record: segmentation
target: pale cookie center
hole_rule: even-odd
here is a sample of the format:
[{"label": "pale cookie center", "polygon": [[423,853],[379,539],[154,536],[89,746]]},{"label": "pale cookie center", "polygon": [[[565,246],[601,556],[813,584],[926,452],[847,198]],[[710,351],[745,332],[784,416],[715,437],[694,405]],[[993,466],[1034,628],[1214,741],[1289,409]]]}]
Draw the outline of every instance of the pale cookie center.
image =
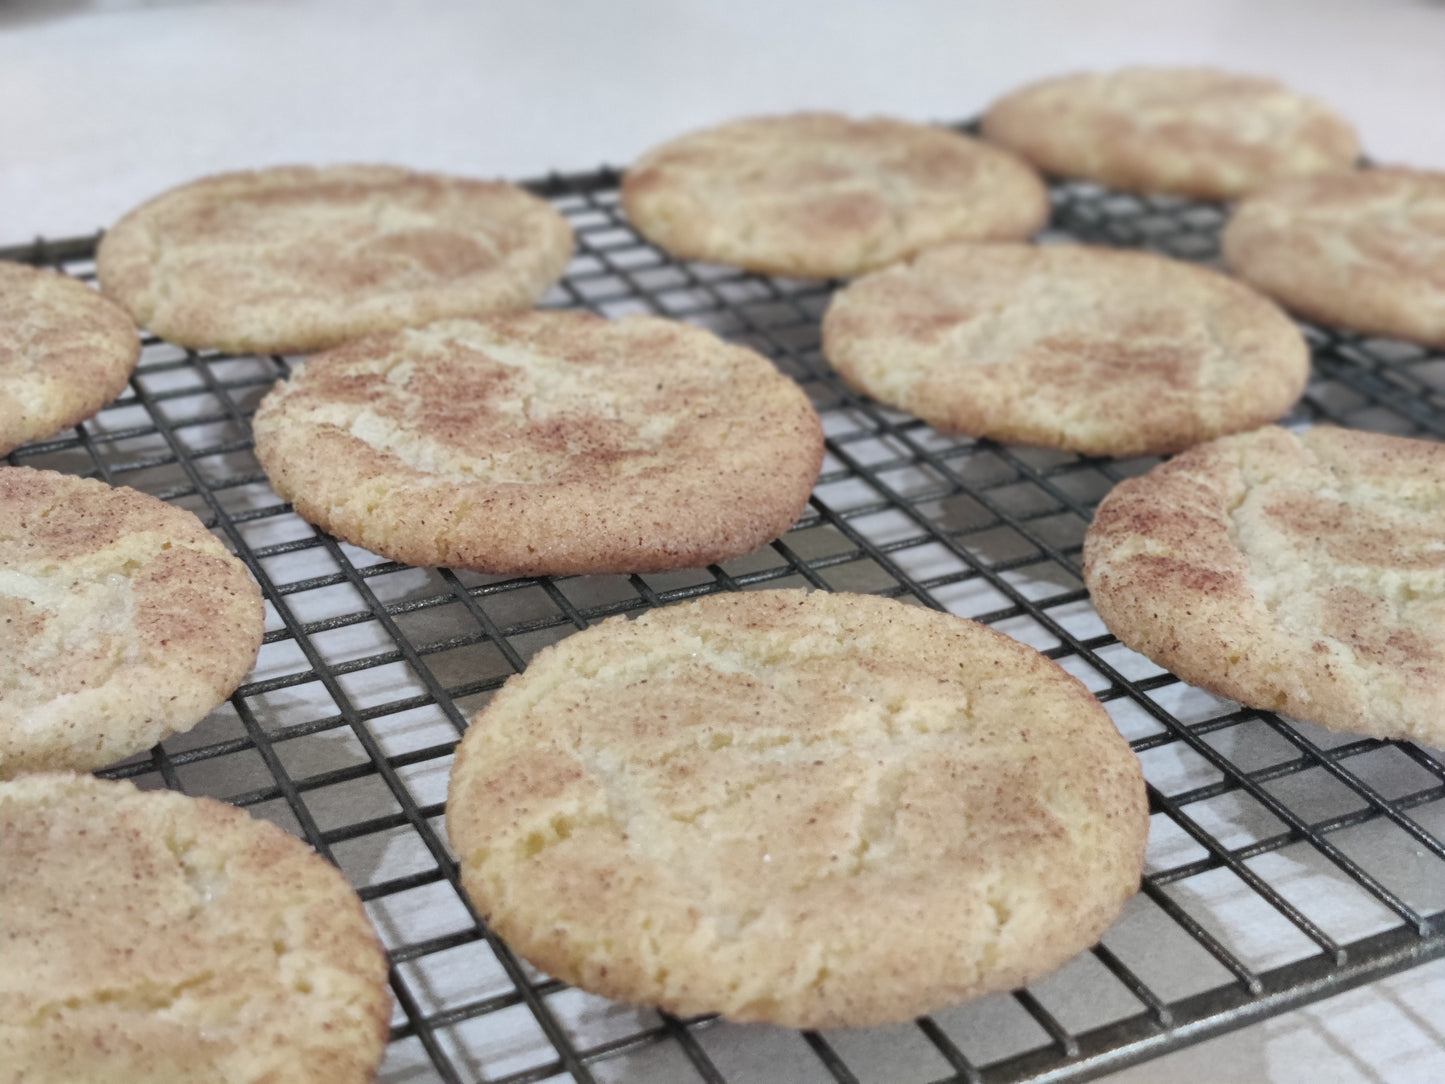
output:
[{"label": "pale cookie center", "polygon": [[134,638],[136,606],[134,586],[126,571],[90,569],[79,575],[70,571],[47,573],[0,569],[0,610],[13,631],[0,658],[0,683],[6,716],[14,718],[61,695],[100,687],[120,668],[140,656]]},{"label": "pale cookie center", "polygon": [[[572,812],[520,820],[512,840],[519,857],[531,857],[593,821],[617,829],[633,853],[677,874],[709,909],[720,937],[732,937],[775,902],[826,880],[879,873],[906,881],[963,856],[969,839],[986,838],[1003,829],[991,800],[968,801],[1029,758],[1023,726],[975,718],[966,689],[952,682],[923,687],[903,662],[870,652],[868,643],[777,645],[771,654],[681,637],[666,650],[635,645],[637,655],[540,685],[527,703],[509,709],[508,745],[526,741],[531,717],[592,720],[561,739],[561,752],[575,761],[595,789]],[[1053,803],[1073,800],[1062,791],[1019,796],[1047,817]],[[608,688],[604,703],[591,697],[598,684]]]},{"label": "pale cookie center", "polygon": [[[227,866],[246,855],[230,838],[199,838],[184,821],[138,803],[96,807],[128,830],[110,833],[92,822],[36,824],[31,832],[66,839],[65,853],[53,857],[50,877],[7,889],[7,905],[13,908],[21,942],[5,978],[25,982],[24,988],[0,981],[0,990],[15,1002],[24,997],[29,1019],[7,1019],[7,1024],[44,1027],[58,1013],[100,1027],[126,1028],[165,1020],[193,1031],[210,1053],[199,1058],[218,1057],[276,1009],[275,1003],[242,1005],[259,987],[275,995],[297,965],[297,953],[288,915],[266,915],[268,885],[236,883]],[[75,905],[78,896],[122,901],[123,905],[101,914]],[[288,1014],[305,1014],[305,1004],[286,1006]],[[33,837],[26,847],[39,849],[45,841]],[[135,967],[131,952],[146,965]]]},{"label": "pale cookie center", "polygon": [[[941,196],[956,204],[959,198],[955,189],[932,183],[905,159],[880,148],[876,154],[831,142],[761,140],[740,145],[718,144],[704,160],[669,163],[668,167],[707,191],[710,199],[725,202],[739,221],[828,206],[829,201],[871,202],[879,217],[865,216],[867,226],[902,232],[910,215],[917,213],[920,201]],[[719,172],[715,160],[726,162],[728,169]],[[961,163],[957,171],[962,174],[966,167]]]},{"label": "pale cookie center", "polygon": [[484,348],[490,365],[476,373],[475,383],[453,370],[440,380],[418,359],[404,360],[388,369],[384,393],[370,404],[326,403],[312,407],[307,415],[313,424],[336,426],[376,451],[392,456],[419,473],[450,482],[532,485],[564,481],[579,474],[629,477],[658,467],[658,459],[683,418],[676,413],[647,410],[635,374],[568,363],[536,353],[489,344]]},{"label": "pale cookie center", "polygon": [[1404,197],[1377,200],[1367,207],[1346,209],[1327,207],[1294,211],[1297,218],[1287,226],[1291,231],[1316,238],[1334,263],[1363,265],[1362,272],[1377,268],[1418,277],[1434,283],[1440,291],[1445,291],[1445,200],[1418,201]]},{"label": "pale cookie center", "polygon": [[893,186],[883,179],[876,164],[859,160],[831,145],[794,147],[763,144],[744,148],[744,169],[731,164],[732,155],[728,153],[729,169],[719,173],[710,165],[685,168],[683,184],[695,185],[708,193],[708,202],[719,209],[718,217],[729,225],[725,228],[741,243],[753,242],[760,230],[788,230],[808,235],[825,229],[870,232],[889,227],[896,229],[899,203]]},{"label": "pale cookie center", "polygon": [[152,229],[151,287],[159,299],[169,299],[181,283],[206,282],[213,286],[243,281],[258,298],[310,296],[329,286],[338,292],[362,288],[371,293],[409,289],[432,284],[437,278],[485,272],[499,264],[509,252],[473,212],[460,222],[448,219],[434,207],[414,206],[383,193],[353,202],[333,204],[323,199],[297,200],[279,206],[242,195],[226,206],[198,200],[177,209],[170,229]]},{"label": "pale cookie center", "polygon": [[1227,91],[1199,98],[1191,96],[1180,101],[1116,101],[1115,108],[1126,108],[1131,120],[1147,134],[1167,125],[1184,123],[1227,135],[1231,142],[1260,145],[1267,145],[1290,136],[1317,111],[1308,103],[1284,92],[1264,94]]},{"label": "pale cookie center", "polygon": [[306,199],[299,196],[281,204],[265,194],[238,194],[221,203],[213,197],[199,197],[178,205],[168,214],[166,224],[172,228],[156,232],[157,255],[184,253],[193,249],[266,248],[295,248],[320,238],[330,244],[340,237],[351,245],[371,243],[384,236],[438,228],[441,221],[435,208],[410,205],[392,195],[380,193],[336,203],[324,198]]},{"label": "pale cookie center", "polygon": [[1432,501],[1404,501],[1379,486],[1315,476],[1271,480],[1252,486],[1231,514],[1231,534],[1248,563],[1249,587],[1286,633],[1319,642],[1327,649],[1343,648],[1356,666],[1377,663],[1408,667],[1429,660],[1436,666],[1445,662],[1445,490]]},{"label": "pale cookie center", "polygon": [[[69,376],[79,384],[116,365],[126,351],[113,336],[78,325],[76,306],[47,306],[39,319],[30,311],[19,312],[0,306],[0,328],[6,341],[0,343],[0,379],[5,397],[17,401],[29,414],[46,412],[53,401],[53,384],[64,383]],[[64,325],[64,330],[57,330],[57,321]]]},{"label": "pale cookie center", "polygon": [[973,296],[955,291],[946,281],[929,284],[957,318],[934,345],[920,344],[906,352],[879,352],[870,380],[885,399],[907,403],[913,395],[931,395],[933,385],[924,378],[972,368],[1015,367],[1047,379],[1031,392],[1037,398],[1088,412],[1082,401],[1096,395],[1102,373],[1113,379],[1146,380],[1157,390],[1176,389],[1182,393],[1230,387],[1236,380],[1241,361],[1238,349],[1221,335],[1213,305],[1155,304],[1140,292],[1103,299],[1097,292],[1031,275],[1006,296]]},{"label": "pale cookie center", "polygon": [[1096,293],[1046,285],[1037,279],[1020,284],[1015,303],[1003,303],[981,316],[962,319],[949,337],[951,361],[984,365],[1005,364],[1025,359],[1037,348],[1054,346],[1088,355],[1097,350],[1113,351],[1120,356],[1190,356],[1219,361],[1229,356],[1201,314],[1153,304],[1143,297],[1105,301]]}]

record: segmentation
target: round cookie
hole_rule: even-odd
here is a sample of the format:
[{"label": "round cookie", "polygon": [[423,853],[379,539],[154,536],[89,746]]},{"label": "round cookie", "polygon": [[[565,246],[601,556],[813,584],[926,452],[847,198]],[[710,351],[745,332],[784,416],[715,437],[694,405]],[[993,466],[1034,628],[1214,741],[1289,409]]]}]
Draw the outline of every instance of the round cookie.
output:
[{"label": "round cookie", "polygon": [[826,112],[746,118],[680,137],[647,153],[625,173],[620,194],[628,217],[647,238],[676,256],[735,265],[758,272],[809,277],[851,276],[899,260],[925,246],[952,239],[1020,239],[1033,233],[1047,221],[1050,199],[1035,171],[1011,155],[945,128],[882,118],[857,120]]},{"label": "round cookie", "polygon": [[1298,435],[1277,426],[1201,445],[1112,490],[1101,505],[1084,541],[1084,575],[1098,612],[1116,637],[1192,684],[1238,701],[1347,732],[1445,745],[1445,444],[1321,426]]},{"label": "round cookie", "polygon": [[706,1012],[794,1027],[857,1026],[905,1020],[987,991],[1010,989],[1044,974],[1095,942],[1138,887],[1148,820],[1141,766],[1099,703],[1056,663],[1001,633],[962,619],[872,596],[764,591],[717,596],[604,623],[544,649],[475,718],[457,750],[447,803],[447,825],[467,891],[492,927],[536,966],[586,990],[687,1015]]},{"label": "round cookie", "polygon": [[239,352],[299,353],[325,348],[374,331],[422,324],[446,317],[482,315],[530,307],[567,268],[574,240],[569,224],[549,203],[510,184],[412,172],[388,166],[284,167],[211,176],[168,191],[126,215],[103,238],[96,257],[101,288],[155,334],[177,344]]},{"label": "round cookie", "polygon": [[83,776],[43,773],[0,784],[0,934],[5,964],[0,970],[0,1060],[7,1078],[36,1084],[154,1080],[236,1084],[358,1084],[372,1079],[386,1043],[390,1009],[387,962],[358,898],[335,868],[281,829],[220,802]]},{"label": "round cookie", "polygon": [[1304,390],[1309,368],[1309,349],[1297,328],[1274,304],[1244,286],[1206,268],[1146,253],[1081,246],[952,244],[924,251],[912,261],[864,277],[834,295],[822,325],[824,355],[852,387],[945,429],[975,436],[1055,447],[1095,455],[1165,454],[1232,431],[1254,428],[1283,415]]},{"label": "round cookie", "polygon": [[140,343],[135,326],[123,310],[80,282],[62,274],[0,260],[0,456],[20,445],[56,433],[92,416],[123,391],[140,355]]},{"label": "round cookie", "polygon": [[1121,190],[1185,195],[1205,199],[1229,199],[1277,179],[1348,169],[1359,159],[1359,140],[1350,124],[1327,106],[1291,91],[1272,80],[1204,68],[1133,67],[1106,73],[1083,73],[1043,80],[1009,93],[990,105],[982,120],[983,137],[1016,152],[1049,174],[1095,181]]},{"label": "round cookie", "polygon": [[484,321],[452,321],[371,337],[315,357],[268,394],[253,420],[257,455],[276,489],[307,520],[344,539],[401,562],[520,574],[654,571],[701,566],[749,552],[789,530],[806,504],[823,459],[821,424],[802,390],[758,354],[681,323],[637,315],[613,322],[582,312],[538,311]]},{"label": "round cookie", "polygon": [[1298,313],[1323,323],[1445,347],[1445,173],[1384,168],[1283,183],[1250,196],[1237,206],[1222,235],[1223,255],[1233,272]]},{"label": "round cookie", "polygon": [[195,724],[231,694],[254,663],[264,631],[261,595],[243,565],[189,512],[129,488],[28,468],[0,468],[0,761],[0,778],[43,769],[101,767]]}]

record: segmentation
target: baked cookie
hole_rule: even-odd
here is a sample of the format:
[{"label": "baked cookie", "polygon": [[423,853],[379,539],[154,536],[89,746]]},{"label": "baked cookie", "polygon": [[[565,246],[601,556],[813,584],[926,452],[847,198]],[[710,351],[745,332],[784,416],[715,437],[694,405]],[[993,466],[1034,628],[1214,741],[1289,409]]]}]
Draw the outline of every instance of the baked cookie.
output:
[{"label": "baked cookie", "polygon": [[850,386],[915,414],[940,428],[980,437],[1050,446],[1095,455],[1164,454],[1233,431],[1253,428],[1279,417],[1300,397],[1309,372],[1309,349],[1297,328],[1276,306],[1247,287],[1207,269],[1147,253],[1078,246],[952,244],[924,251],[912,261],[866,276],[834,295],[822,325],[824,354]]},{"label": "baked cookie", "polygon": [[1095,181],[1122,190],[1185,195],[1205,199],[1229,199],[1277,179],[1348,169],[1359,159],[1359,141],[1351,125],[1329,107],[1291,91],[1273,80],[1204,68],[1133,67],[1107,73],[1083,73],[1043,80],[1009,93],[990,105],[982,120],[983,137],[1016,152],[1049,174]]},{"label": "baked cookie", "polygon": [[641,572],[701,566],[749,552],[790,529],[804,507],[822,462],[821,424],[802,390],[759,355],[689,325],[639,315],[612,322],[586,313],[538,311],[484,321],[452,321],[371,337],[318,356],[268,394],[253,420],[257,455],[276,489],[306,519],[339,537],[390,558],[415,565],[445,565],[497,573]]},{"label": "baked cookie", "polygon": [[101,288],[155,334],[177,344],[239,352],[299,353],[325,348],[373,331],[423,324],[445,317],[482,315],[530,307],[567,268],[574,240],[569,224],[549,203],[510,184],[412,172],[388,166],[284,167],[212,176],[168,191],[126,215],[103,238],[96,257]]},{"label": "baked cookie", "polygon": [[337,870],[283,830],[220,802],[83,776],[43,773],[0,784],[0,929],[5,965],[0,971],[0,1063],[6,1080],[34,1082],[188,1081],[231,1084],[339,1084],[372,1080],[388,1035],[387,960],[355,894]]},{"label": "baked cookie", "polygon": [[1118,638],[1192,684],[1254,707],[1276,711],[1341,731],[1445,745],[1445,444],[1321,426],[1297,435],[1277,426],[1204,444],[1114,489],[1101,505],[1084,543],[1084,573],[1095,607]]},{"label": "baked cookie", "polygon": [[1005,635],[966,620],[872,596],[763,591],[718,596],[605,622],[545,649],[474,718],[457,751],[447,803],[447,823],[466,889],[493,929],[542,970],[593,992],[682,1014],[710,1012],[793,1027],[853,1026],[901,1021],[987,991],[1011,989],[1055,968],[1096,941],[1138,886],[1148,821],[1141,766],[1098,702],[1057,664]]},{"label": "baked cookie", "polygon": [[1049,215],[1048,193],[1034,171],[1015,157],[949,129],[882,118],[857,120],[825,112],[748,118],[686,135],[648,152],[624,174],[621,192],[624,208],[635,226],[650,240],[676,256],[735,265],[758,272],[809,277],[852,276],[908,256],[922,247],[952,239],[1020,239],[1040,229]]},{"label": "baked cookie", "polygon": [[1222,239],[1224,257],[1233,272],[1298,313],[1318,322],[1445,347],[1445,173],[1389,168],[1320,177],[1273,186],[1240,202],[1226,226]]},{"label": "baked cookie", "polygon": [[0,260],[0,456],[27,442],[47,437],[92,416],[123,391],[140,355],[140,344],[134,324],[123,310],[80,282],[62,274]]},{"label": "baked cookie", "polygon": [[189,512],[128,488],[29,468],[0,468],[0,775],[45,769],[101,767],[195,724],[231,694],[254,663],[264,631],[261,595],[243,565]]}]

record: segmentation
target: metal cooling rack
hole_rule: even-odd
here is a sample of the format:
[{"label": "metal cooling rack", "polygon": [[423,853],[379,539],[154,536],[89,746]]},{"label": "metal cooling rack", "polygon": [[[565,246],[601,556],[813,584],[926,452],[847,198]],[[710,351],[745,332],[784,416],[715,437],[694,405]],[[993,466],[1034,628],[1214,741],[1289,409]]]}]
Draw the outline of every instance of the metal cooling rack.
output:
[{"label": "metal cooling rack", "polygon": [[[390,951],[396,1007],[383,1081],[980,1081],[1083,1080],[1445,954],[1445,755],[1419,746],[1340,736],[1196,691],[1118,643],[1097,619],[1079,577],[1081,540],[1096,503],[1119,479],[1145,471],[1155,460],[1105,460],[948,436],[847,391],[819,357],[818,321],[832,288],[675,261],[639,239],[621,215],[613,170],[532,183],[573,221],[579,247],[567,278],[545,301],[615,315],[641,310],[693,321],[764,352],[810,393],[825,422],[828,456],[807,513],[789,534],[757,554],[719,566],[658,576],[508,578],[398,565],[314,531],[273,495],[252,454],[248,420],[262,394],[291,368],[286,358],[192,352],[149,338],[127,394],[71,433],[15,450],[9,461],[126,483],[193,510],[247,563],[267,594],[267,632],[256,669],[229,702],[194,730],[101,774],[229,800],[306,838],[355,884]],[[716,591],[803,585],[907,597],[988,623],[1046,652],[1095,690],[1142,759],[1150,785],[1152,827],[1144,887],[1100,945],[1029,989],[985,998],[905,1026],[818,1034],[679,1018],[605,1002],[533,971],[482,925],[462,894],[440,822],[452,749],[469,716],[539,648],[598,620]],[[1445,439],[1445,354],[1309,327],[1315,378],[1289,422],[1311,421]],[[1213,261],[1223,211],[1215,205],[1128,196],[1076,184],[1054,186],[1053,235]],[[94,237],[10,249],[0,255],[93,278]]]}]

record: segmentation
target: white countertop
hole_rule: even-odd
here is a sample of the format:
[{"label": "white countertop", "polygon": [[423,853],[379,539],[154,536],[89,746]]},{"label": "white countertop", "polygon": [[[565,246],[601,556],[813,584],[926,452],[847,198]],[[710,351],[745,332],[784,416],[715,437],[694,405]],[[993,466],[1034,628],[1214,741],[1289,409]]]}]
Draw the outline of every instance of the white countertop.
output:
[{"label": "white countertop", "polygon": [[[647,147],[680,132],[735,115],[811,107],[935,120],[962,120],[1025,80],[1065,71],[1137,63],[1206,63],[1270,75],[1334,104],[1360,127],[1367,153],[1378,160],[1445,169],[1445,4],[1438,0],[1133,0],[973,2],[922,0],[892,3],[634,0],[465,3],[448,0],[254,0],[0,0],[0,246],[94,232],[149,196],[202,174],[288,162],[372,161],[511,179],[625,163]],[[1445,960],[1197,1046],[1110,1078],[1128,1082],[1221,1080],[1426,1082],[1445,1080]]]},{"label": "white countertop", "polygon": [[740,114],[817,107],[939,121],[968,118],[1005,90],[1042,75],[1137,62],[1208,63],[1268,74],[1333,103],[1360,127],[1367,151],[1377,159],[1445,169],[1445,4],[1438,0],[1136,0],[971,2],[924,0],[883,4],[773,0],[460,3],[449,0],[0,0],[0,245],[94,231],[153,194],[206,173],[290,162],[382,161],[483,176],[525,177],[627,162],[649,146],[691,128]]}]

